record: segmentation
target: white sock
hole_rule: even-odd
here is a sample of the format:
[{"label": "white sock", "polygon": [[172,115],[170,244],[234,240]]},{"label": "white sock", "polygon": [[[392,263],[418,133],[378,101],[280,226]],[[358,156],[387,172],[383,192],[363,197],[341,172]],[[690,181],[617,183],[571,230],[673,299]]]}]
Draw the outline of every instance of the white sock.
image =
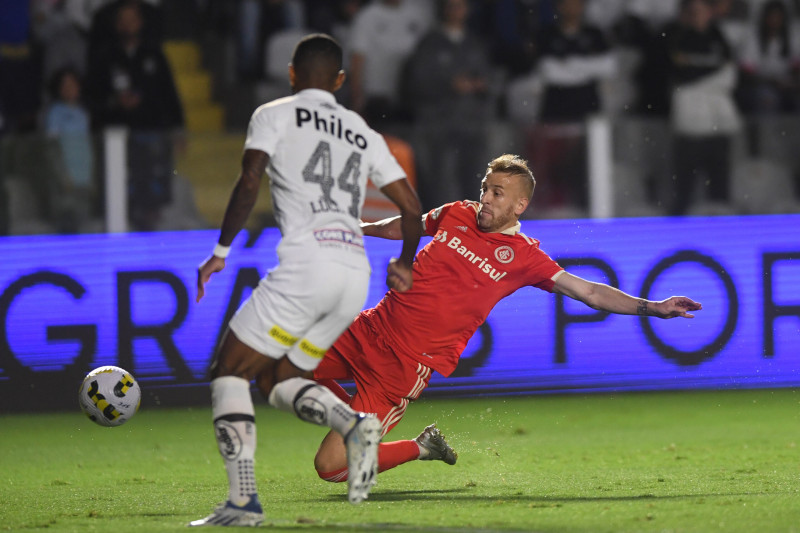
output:
[{"label": "white sock", "polygon": [[253,402],[250,393],[250,386],[247,380],[233,376],[226,376],[211,380],[212,412],[216,437],[221,455],[225,463],[229,485],[229,499],[234,505],[242,506],[249,502],[251,495],[257,494],[254,470],[254,455],[256,447],[256,431]]},{"label": "white sock", "polygon": [[283,411],[296,414],[302,420],[330,428],[345,436],[355,424],[357,413],[335,395],[327,388],[313,381],[298,376],[281,382],[274,386],[269,396],[269,404]]}]

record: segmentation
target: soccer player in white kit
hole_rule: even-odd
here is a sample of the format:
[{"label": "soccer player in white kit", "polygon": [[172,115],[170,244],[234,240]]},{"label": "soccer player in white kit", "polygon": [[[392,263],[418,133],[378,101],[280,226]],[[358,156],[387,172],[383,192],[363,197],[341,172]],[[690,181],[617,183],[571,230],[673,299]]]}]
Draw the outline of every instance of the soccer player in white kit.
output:
[{"label": "soccer player in white kit", "polygon": [[357,114],[339,105],[332,94],[344,82],[341,47],[328,35],[316,34],[303,38],[296,46],[288,72],[294,95],[262,105],[254,112],[248,128],[241,173],[228,203],[215,251],[198,267],[198,301],[204,296],[204,287],[213,273],[223,270],[232,240],[241,229],[255,202],[263,171],[269,176],[274,208],[282,239],[276,250],[280,264],[269,272],[232,319],[211,366],[212,411],[217,442],[228,473],[229,498],[210,515],[189,525],[258,526],[265,518],[257,495],[254,471],[256,430],[249,383],[253,380],[272,406],[295,414],[302,420],[329,427],[343,436],[347,445],[350,479],[348,499],[355,504],[367,497],[376,477],[377,449],[383,427],[374,416],[355,412],[323,386],[299,376],[315,368],[337,337],[350,325],[366,301],[370,268],[364,251],[359,219],[368,178],[400,208],[403,222],[402,255],[388,264],[387,285],[402,292],[412,286],[411,266],[421,233],[419,201],[381,136],[370,128]]}]

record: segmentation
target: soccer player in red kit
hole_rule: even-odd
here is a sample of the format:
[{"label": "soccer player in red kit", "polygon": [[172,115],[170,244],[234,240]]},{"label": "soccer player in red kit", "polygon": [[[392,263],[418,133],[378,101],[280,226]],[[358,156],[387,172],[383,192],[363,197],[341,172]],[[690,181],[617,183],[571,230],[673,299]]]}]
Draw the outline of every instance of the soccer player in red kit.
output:
[{"label": "soccer player in red kit", "polygon": [[[354,410],[376,413],[382,423],[384,435],[401,420],[409,403],[417,398],[426,387],[433,370],[447,377],[453,372],[468,341],[498,301],[526,285],[571,297],[593,308],[619,314],[656,316],[660,318],[693,317],[689,312],[701,309],[701,304],[678,295],[659,302],[636,298],[608,285],[589,281],[568,273],[539,248],[539,241],[521,233],[519,220],[532,198],[535,180],[525,161],[517,156],[503,155],[490,162],[481,185],[480,202],[463,201],[447,204],[425,214],[422,219],[423,231],[434,238],[417,254],[413,269],[413,287],[404,293],[390,290],[374,308],[363,311],[344,334],[338,338],[314,372],[314,378],[344,396],[348,395],[334,380],[354,380],[358,391],[348,401]],[[413,460],[441,460],[454,465],[456,455],[435,427],[429,425],[417,439],[381,443],[379,449],[379,472]],[[321,478],[330,481],[347,480],[345,447],[341,436],[332,430],[324,439],[315,458],[315,466]],[[401,238],[399,217],[362,225],[365,235],[394,239]]]}]

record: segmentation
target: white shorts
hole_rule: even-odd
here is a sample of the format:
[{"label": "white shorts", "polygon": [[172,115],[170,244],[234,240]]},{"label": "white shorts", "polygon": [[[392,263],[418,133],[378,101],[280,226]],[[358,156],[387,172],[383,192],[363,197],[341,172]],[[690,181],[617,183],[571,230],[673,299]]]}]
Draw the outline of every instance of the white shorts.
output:
[{"label": "white shorts", "polygon": [[229,326],[239,340],[258,352],[275,359],[287,355],[292,363],[304,370],[315,369],[331,345],[346,330],[363,307],[367,296],[370,273],[368,269],[361,269],[333,262],[321,262],[310,260],[308,262],[280,265],[268,273],[231,319]]}]

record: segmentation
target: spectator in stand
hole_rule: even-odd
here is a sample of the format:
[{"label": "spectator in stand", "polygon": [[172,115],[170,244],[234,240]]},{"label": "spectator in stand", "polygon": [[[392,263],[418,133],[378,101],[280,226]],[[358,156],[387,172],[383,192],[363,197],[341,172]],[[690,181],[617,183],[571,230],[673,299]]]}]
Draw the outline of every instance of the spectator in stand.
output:
[{"label": "spectator in stand", "polygon": [[[335,3],[334,17],[330,25],[330,34],[341,44],[344,54],[344,58],[343,67],[346,72],[350,73],[350,59],[352,55],[351,45],[353,24],[356,16],[366,3],[366,0],[337,0]],[[351,88],[351,80],[349,74],[342,87],[337,93],[337,100],[348,107],[352,107]],[[364,118],[369,121],[369,118]]]},{"label": "spectator in stand", "polygon": [[396,120],[399,114],[399,87],[402,70],[407,59],[420,39],[431,25],[432,17],[426,0],[376,0],[368,4],[356,15],[350,36],[350,45],[352,52],[350,61],[351,103],[353,110],[361,114],[371,114],[366,108],[374,105],[381,109],[391,109],[389,119]]},{"label": "spectator in stand", "polygon": [[557,14],[555,22],[544,29],[541,39],[539,69],[545,85],[541,114],[542,121],[557,122],[581,121],[590,114],[601,111],[602,107],[598,87],[598,83],[601,78],[614,76],[615,64],[609,52],[609,45],[604,35],[599,29],[584,22],[584,0],[557,0],[556,4]]},{"label": "spectator in stand", "polygon": [[90,63],[97,54],[108,48],[115,46],[118,40],[116,25],[119,10],[124,7],[135,4],[138,9],[141,22],[138,39],[150,46],[160,46],[163,38],[163,19],[160,7],[150,2],[142,0],[113,0],[97,7],[92,16],[88,39],[88,59]]},{"label": "spectator in stand", "polygon": [[541,28],[539,0],[491,0],[493,1],[471,2],[471,16],[470,25],[487,44],[492,64],[501,67],[511,79],[528,74],[535,64],[537,52],[536,38]]},{"label": "spectator in stand", "polygon": [[239,77],[245,80],[258,80],[264,78],[264,50],[270,39],[274,35],[285,30],[305,28],[306,24],[306,16],[303,3],[299,0],[242,0],[238,2],[237,12],[236,55],[237,69]]},{"label": "spectator in stand", "polygon": [[666,26],[677,18],[679,10],[679,0],[631,0],[615,28],[616,37],[625,46],[629,46],[638,50],[642,58],[634,73],[638,101],[634,104],[633,111],[638,114],[666,119],[669,115],[670,100],[668,72],[669,64],[663,37]]},{"label": "spectator in stand", "polygon": [[556,20],[543,30],[540,41],[540,56],[537,70],[544,87],[540,111],[540,125],[534,132],[531,159],[537,162],[536,174],[541,177],[543,200],[546,207],[563,207],[584,210],[588,207],[586,155],[584,124],[588,117],[603,110],[599,89],[601,79],[615,75],[616,66],[604,34],[597,28],[586,23],[584,19],[585,0],[556,0]]},{"label": "spectator in stand", "polygon": [[752,114],[794,113],[800,110],[800,34],[793,29],[787,6],[780,0],[769,0],[763,4],[757,20],[745,43],[740,62],[740,104],[744,111]]},{"label": "spectator in stand", "polygon": [[74,233],[80,230],[81,225],[89,215],[93,185],[93,152],[90,134],[90,117],[81,100],[81,82],[78,71],[68,66],[53,74],[49,87],[52,99],[47,109],[44,119],[47,136],[56,141],[61,163],[58,175],[61,179],[55,184],[56,204],[56,225],[61,232]]},{"label": "spectator in stand", "polygon": [[3,2],[0,20],[0,108],[3,112],[0,130],[19,133],[32,131],[36,129],[41,102],[40,96],[42,83],[34,47],[31,41],[31,22],[29,1]]},{"label": "spectator in stand", "polygon": [[81,75],[85,73],[87,44],[85,37],[70,17],[66,0],[36,0],[32,6],[33,10],[33,31],[41,50],[42,62],[42,79],[47,80],[52,80],[55,74],[66,67],[71,67],[77,70]]},{"label": "spectator in stand", "polygon": [[365,0],[338,0],[336,3],[335,15],[331,25],[331,32],[333,37],[342,44],[346,55],[345,60],[349,66],[349,58],[350,52],[349,48],[352,32],[353,23],[357,15],[365,4]]},{"label": "spectator in stand", "polygon": [[477,198],[476,181],[479,177],[475,170],[481,168],[485,158],[486,122],[489,116],[488,97],[490,67],[484,45],[467,27],[469,12],[469,0],[437,0],[439,25],[424,36],[409,59],[406,71],[408,105],[414,112],[415,150],[420,168],[420,195],[424,208],[432,208],[457,198]]},{"label": "spectator in stand", "polygon": [[115,26],[117,38],[112,46],[99,51],[97,57],[89,63],[88,95],[92,104],[92,120],[95,127],[125,126],[130,129],[128,150],[129,172],[129,199],[131,219],[136,229],[146,231],[155,229],[163,206],[171,202],[171,184],[173,169],[173,141],[183,142],[184,117],[181,104],[168,62],[161,48],[145,39],[142,32],[144,21],[140,1],[132,0],[120,5],[116,13]]},{"label": "spectator in stand", "polygon": [[730,48],[724,36],[714,21],[710,0],[683,0],[678,21],[666,31],[666,43],[672,91],[671,118],[674,137],[674,173],[675,187],[670,214],[684,215],[691,205],[693,192],[699,179],[704,185],[705,199],[715,204],[726,204],[729,197],[729,183],[732,136],[739,128],[739,117],[733,101],[733,91],[736,81],[736,73]]}]

